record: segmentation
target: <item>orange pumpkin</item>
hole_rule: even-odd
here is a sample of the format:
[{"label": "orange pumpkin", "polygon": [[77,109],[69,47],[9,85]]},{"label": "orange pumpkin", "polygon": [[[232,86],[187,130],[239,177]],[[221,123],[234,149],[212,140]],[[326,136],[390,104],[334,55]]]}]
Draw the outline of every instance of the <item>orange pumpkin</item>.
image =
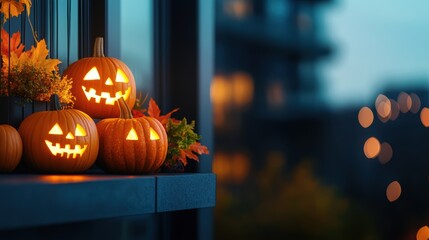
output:
[{"label": "orange pumpkin", "polygon": [[119,117],[119,112],[117,104],[118,99],[122,97],[130,108],[134,106],[136,95],[135,79],[132,73],[125,63],[115,58],[109,57],[105,57],[103,51],[103,38],[97,38],[94,45],[94,52],[92,57],[84,58],[77,61],[72,64],[63,73],[73,80],[72,89],[71,91],[76,98],[74,107],[85,112],[94,118],[98,118]]},{"label": "orange pumpkin", "polygon": [[43,172],[62,173],[77,173],[85,171],[93,165],[97,157],[99,145],[99,139],[95,123],[88,115],[81,111],[73,109],[69,109],[61,110],[58,100],[58,96],[54,95],[51,99],[51,111],[36,112],[24,119],[18,130],[22,138],[24,150],[23,149],[24,159],[29,166],[35,169]]},{"label": "orange pumpkin", "polygon": [[121,113],[119,118],[104,119],[97,123],[97,127],[100,138],[100,146],[97,164],[106,171],[114,173],[131,174],[152,173],[157,171],[161,166],[166,158],[168,145],[167,135],[165,130],[160,122],[154,118],[150,117],[143,117],[133,118],[131,112],[128,107],[121,98],[119,104]]},{"label": "orange pumpkin", "polygon": [[4,124],[0,126],[0,172],[10,172],[14,170],[20,162],[22,154],[22,141],[20,136],[17,130],[13,127],[9,125]]}]

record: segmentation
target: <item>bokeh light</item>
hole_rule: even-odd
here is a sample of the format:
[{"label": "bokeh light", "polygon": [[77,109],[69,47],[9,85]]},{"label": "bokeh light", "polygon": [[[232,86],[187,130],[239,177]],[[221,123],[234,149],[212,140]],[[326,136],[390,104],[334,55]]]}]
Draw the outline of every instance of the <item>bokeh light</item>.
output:
[{"label": "bokeh light", "polygon": [[386,190],[386,194],[387,198],[389,201],[390,202],[396,201],[400,196],[401,194],[401,186],[398,181],[392,181],[388,186]]},{"label": "bokeh light", "polygon": [[364,145],[364,153],[367,158],[374,158],[378,156],[380,152],[381,148],[381,147],[380,143],[378,139],[374,137],[371,137],[367,139]]},{"label": "bokeh light", "polygon": [[360,124],[363,128],[368,128],[373,123],[374,117],[372,110],[368,107],[362,107],[359,112],[358,116],[358,120]]},{"label": "bokeh light", "polygon": [[391,103],[389,99],[384,95],[383,94],[379,94],[376,100],[375,105],[376,110],[379,117],[382,122],[386,122],[390,117],[391,113]]},{"label": "bokeh light", "polygon": [[422,123],[425,127],[429,127],[429,108],[425,107],[421,110],[420,117]]},{"label": "bokeh light", "polygon": [[217,176],[217,180],[221,183],[234,183],[239,184],[243,182],[247,177],[249,173],[250,169],[250,159],[249,155],[243,152],[227,153],[219,151],[215,153],[213,163],[213,171]]},{"label": "bokeh light", "polygon": [[232,80],[231,82],[233,91],[232,98],[233,102],[236,106],[240,108],[248,105],[252,102],[253,98],[254,89],[254,85],[252,77],[248,74],[243,72],[238,72],[232,75]]},{"label": "bokeh light", "polygon": [[405,93],[406,92],[401,92],[398,96],[397,100],[399,104],[400,108],[400,110],[402,113],[406,113],[409,112],[412,106],[412,99],[409,94]]},{"label": "bokeh light", "polygon": [[412,93],[411,92],[410,97],[412,101],[412,104],[410,110],[410,112],[415,113],[416,113],[420,110],[421,106],[421,101],[419,97],[419,96],[414,93]]},{"label": "bokeh light", "polygon": [[393,155],[393,150],[390,144],[386,142],[383,142],[381,145],[380,154],[379,152],[378,159],[381,164],[385,164],[391,160]]},{"label": "bokeh light", "polygon": [[424,226],[422,227],[418,230],[418,231],[416,235],[416,240],[428,240],[429,238],[429,228],[428,226]]},{"label": "bokeh light", "polygon": [[395,121],[398,117],[400,113],[400,108],[399,104],[395,101],[396,100],[390,99],[391,105],[391,111],[390,120]]}]

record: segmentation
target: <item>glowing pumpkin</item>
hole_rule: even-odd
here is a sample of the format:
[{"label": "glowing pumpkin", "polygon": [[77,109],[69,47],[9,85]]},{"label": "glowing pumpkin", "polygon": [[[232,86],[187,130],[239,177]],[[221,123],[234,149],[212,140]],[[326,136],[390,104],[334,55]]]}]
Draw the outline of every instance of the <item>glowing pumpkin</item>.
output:
[{"label": "glowing pumpkin", "polygon": [[22,154],[22,141],[20,136],[17,130],[13,127],[9,125],[4,124],[0,126],[0,172],[10,172],[14,170],[20,162]]},{"label": "glowing pumpkin", "polygon": [[94,45],[94,53],[92,57],[84,58],[77,61],[72,64],[65,70],[64,74],[73,79],[72,92],[76,99],[74,107],[85,112],[94,118],[98,118],[119,117],[119,112],[116,102],[122,97],[130,108],[134,106],[136,95],[135,79],[132,73],[125,63],[115,58],[109,57],[105,57],[103,51],[103,38],[97,38]]},{"label": "glowing pumpkin", "polygon": [[81,111],[73,109],[60,110],[61,108],[58,101],[58,96],[54,95],[51,99],[51,111],[36,112],[24,119],[18,130],[22,138],[24,159],[29,166],[37,170],[44,172],[67,173],[77,173],[82,172],[91,167],[96,160],[99,146],[97,129],[95,123],[88,115]]},{"label": "glowing pumpkin", "polygon": [[114,173],[131,174],[152,173],[157,171],[161,166],[166,158],[168,145],[167,135],[161,123],[153,117],[144,117],[132,118],[131,111],[122,99],[118,102],[121,110],[121,118],[116,118],[104,119],[97,123],[97,127],[100,139],[100,146],[97,164],[106,171]]}]

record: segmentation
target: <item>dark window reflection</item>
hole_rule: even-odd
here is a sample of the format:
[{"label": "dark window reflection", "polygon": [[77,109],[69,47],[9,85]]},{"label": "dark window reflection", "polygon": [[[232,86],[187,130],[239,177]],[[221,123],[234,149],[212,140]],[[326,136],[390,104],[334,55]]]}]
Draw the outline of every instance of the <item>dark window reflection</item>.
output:
[{"label": "dark window reflection", "polygon": [[370,1],[288,0],[216,0],[216,73],[212,81],[211,96],[214,109],[215,137],[216,150],[214,154],[213,170],[218,176],[218,195],[215,213],[215,238],[220,239],[423,239],[429,238],[428,203],[429,197],[427,144],[429,120],[428,96],[429,52],[424,41],[429,39],[429,28],[424,24],[429,20],[420,9],[429,7],[427,3],[392,3],[387,5]]}]

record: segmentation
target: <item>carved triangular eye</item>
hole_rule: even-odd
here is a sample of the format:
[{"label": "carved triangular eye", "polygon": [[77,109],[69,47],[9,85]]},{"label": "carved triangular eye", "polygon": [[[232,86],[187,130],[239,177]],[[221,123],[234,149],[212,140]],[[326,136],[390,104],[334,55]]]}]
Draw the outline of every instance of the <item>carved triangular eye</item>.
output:
[{"label": "carved triangular eye", "polygon": [[96,67],[93,67],[85,76],[83,80],[100,80],[100,76]]},{"label": "carved triangular eye", "polygon": [[49,134],[54,135],[63,135],[63,131],[62,130],[58,124],[57,122],[51,129],[49,132]]},{"label": "carved triangular eye", "polygon": [[150,128],[150,140],[159,140],[160,138],[159,136],[153,128]]},{"label": "carved triangular eye", "polygon": [[115,81],[118,82],[127,83],[129,82],[128,78],[124,72],[120,69],[118,69],[117,72]]},{"label": "carved triangular eye", "polygon": [[129,132],[126,138],[126,140],[138,140],[138,136],[135,130],[134,129],[133,127]]},{"label": "carved triangular eye", "polygon": [[86,136],[87,134],[84,128],[79,124],[77,124],[76,127],[75,132],[75,136]]}]

